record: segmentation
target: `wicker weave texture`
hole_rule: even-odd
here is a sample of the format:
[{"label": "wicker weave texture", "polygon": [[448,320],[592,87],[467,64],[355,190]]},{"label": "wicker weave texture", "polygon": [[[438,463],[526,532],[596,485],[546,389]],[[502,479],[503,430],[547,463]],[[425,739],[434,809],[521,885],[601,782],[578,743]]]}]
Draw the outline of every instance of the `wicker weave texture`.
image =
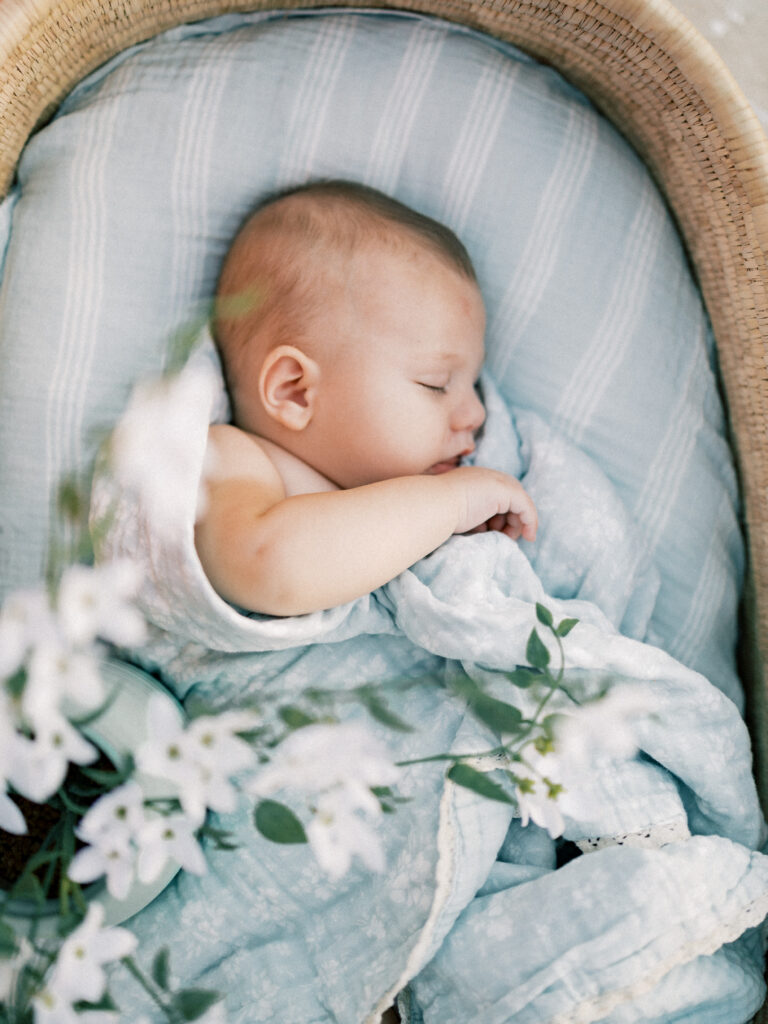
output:
[{"label": "wicker weave texture", "polygon": [[[666,193],[688,247],[714,327],[743,490],[753,579],[753,598],[744,643],[754,668],[754,682],[748,683],[750,711],[764,796],[768,797],[768,702],[761,662],[768,645],[768,258],[768,139],[721,59],[666,0],[400,0],[393,5],[462,22],[511,42],[556,66],[596,102],[638,149]],[[6,190],[25,140],[81,77],[122,49],[174,25],[222,13],[273,5],[251,0],[5,0],[0,6],[0,189]],[[287,0],[282,8],[319,6],[318,0]]]},{"label": "wicker weave texture", "polygon": [[[463,23],[513,43],[552,64],[583,89],[632,142],[655,175],[670,204],[688,248],[714,328],[743,493],[751,569],[742,649],[750,724],[756,749],[756,769],[764,801],[768,806],[768,692],[764,666],[768,655],[768,138],[718,55],[666,0],[396,0],[387,6],[419,11]],[[276,6],[268,0],[1,0],[0,5],[0,193],[8,188],[21,150],[32,130],[47,118],[76,81],[120,50],[177,24],[227,12]],[[280,8],[320,6],[319,0],[282,0]],[[377,6],[370,0],[335,0],[334,6]],[[768,1008],[755,1021],[768,1024]]]},{"label": "wicker weave texture", "polygon": [[[768,692],[762,663],[768,646],[768,139],[721,59],[666,0],[398,0],[389,4],[461,22],[511,42],[554,65],[581,87],[630,139],[657,178],[675,214],[693,262],[714,327],[743,492],[752,576],[751,597],[742,646],[745,664],[749,664],[747,683],[750,722],[756,747],[758,780],[768,804]],[[4,0],[0,5],[0,189],[7,189],[25,140],[80,78],[120,50],[174,25],[226,12],[272,6],[268,0]],[[319,6],[318,0],[287,0],[281,8]],[[354,0],[356,7],[371,4],[371,0]]]}]

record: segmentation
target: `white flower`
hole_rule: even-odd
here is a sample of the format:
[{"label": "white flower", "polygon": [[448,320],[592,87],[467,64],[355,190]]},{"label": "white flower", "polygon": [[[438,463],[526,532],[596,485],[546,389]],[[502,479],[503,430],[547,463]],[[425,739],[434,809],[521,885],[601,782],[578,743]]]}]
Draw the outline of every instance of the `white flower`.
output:
[{"label": "white flower", "polygon": [[233,810],[236,804],[237,792],[230,780],[231,776],[254,764],[255,756],[250,746],[235,734],[253,727],[258,720],[253,713],[245,711],[225,712],[217,716],[204,716],[194,720],[186,727],[166,701],[156,698],[150,701],[148,712],[148,738],[136,753],[137,764],[143,772],[173,781],[178,791],[178,797],[186,814],[198,824],[203,822],[207,807],[223,813]]},{"label": "white flower", "polygon": [[17,952],[10,957],[0,957],[0,1006],[11,1003],[13,999],[17,981],[24,966],[34,960],[34,951],[27,938],[21,938],[18,942]]},{"label": "white flower", "polygon": [[62,645],[45,644],[37,647],[29,660],[27,681],[22,696],[22,712],[27,721],[37,722],[52,714],[56,717],[61,712],[65,699],[74,702],[74,712],[92,710],[104,700],[105,694],[97,657],[91,651],[74,651]]},{"label": "white flower", "polygon": [[237,799],[237,791],[230,781],[231,777],[256,764],[256,756],[252,747],[237,736],[236,732],[254,728],[258,721],[257,715],[247,711],[230,711],[214,716],[203,716],[192,721],[184,731],[183,742],[185,755],[194,766],[195,782],[185,787],[181,799],[187,813],[199,822],[203,820],[206,807],[222,813],[234,811]]},{"label": "white flower", "polygon": [[615,687],[600,699],[559,713],[554,725],[553,750],[542,755],[530,746],[525,750],[525,763],[530,770],[524,782],[517,786],[515,794],[524,826],[531,819],[554,838],[562,834],[565,826],[563,814],[577,816],[584,811],[582,793],[591,791],[591,781],[596,771],[605,770],[605,760],[624,760],[634,757],[638,749],[635,724],[638,717],[650,714],[652,703],[649,693],[641,687]]},{"label": "white flower", "polygon": [[12,676],[22,664],[29,650],[38,644],[54,641],[58,636],[58,626],[52,611],[47,591],[42,587],[17,591],[8,596],[0,612],[0,678]]},{"label": "white flower", "polygon": [[319,862],[332,878],[338,878],[346,872],[354,855],[358,855],[371,870],[384,870],[384,856],[380,843],[372,827],[356,812],[360,811],[377,818],[381,812],[380,803],[371,790],[372,786],[388,786],[397,780],[400,773],[378,741],[363,727],[354,723],[310,725],[295,731],[277,748],[272,762],[249,783],[249,788],[256,796],[266,796],[284,788],[295,787],[309,794],[321,794],[316,802],[316,813],[306,829],[308,841]]},{"label": "white flower", "polygon": [[256,713],[246,710],[232,710],[213,715],[201,716],[191,721],[187,727],[185,743],[190,753],[197,763],[209,765],[232,775],[255,764],[256,756],[252,747],[236,734],[254,729],[259,723],[260,719]]},{"label": "white flower", "polygon": [[12,709],[10,699],[4,690],[0,687],[0,828],[15,834],[23,834],[27,831],[24,817],[16,804],[7,794],[8,779],[21,754],[20,738],[12,726]]},{"label": "white flower", "polygon": [[555,744],[557,752],[564,764],[591,766],[596,756],[618,759],[632,758],[638,750],[638,744],[635,724],[638,718],[646,717],[652,712],[653,698],[644,687],[614,686],[607,694],[599,699],[568,710],[556,721]]},{"label": "white flower", "polygon": [[112,837],[130,839],[134,837],[145,820],[144,807],[144,795],[138,783],[132,779],[99,798],[90,808],[81,820],[76,833],[84,842],[93,843]]},{"label": "white flower", "polygon": [[34,739],[18,736],[17,754],[9,772],[9,780],[18,792],[37,803],[43,803],[58,789],[64,779],[70,761],[80,764],[90,763],[97,759],[98,751],[62,716],[52,713],[41,721],[32,723],[35,731]]},{"label": "white flower", "polygon": [[[189,491],[198,487],[199,454],[190,442],[199,426],[199,410],[211,401],[213,382],[209,372],[188,369],[175,377],[141,383],[134,390],[124,414],[112,435],[111,454],[114,473],[123,485],[134,489],[139,493],[156,528],[161,531],[174,531],[186,520],[190,503],[196,496]],[[198,501],[197,516],[203,511],[204,492],[201,487]]]},{"label": "white flower", "polygon": [[108,892],[117,899],[125,899],[136,874],[143,883],[154,880],[170,857],[187,870],[200,874],[205,872],[206,864],[202,850],[194,835],[196,823],[183,814],[160,815],[148,817],[144,811],[142,790],[135,781],[130,781],[97,801],[86,814],[77,830],[77,837],[91,844],[78,851],[71,863],[68,874],[74,881],[86,883],[106,874]]},{"label": "white flower", "polygon": [[[562,835],[565,825],[562,813],[558,803],[557,792],[550,789],[550,783],[557,786],[550,773],[544,776],[534,775],[533,779],[528,776],[516,786],[515,795],[519,807],[522,825],[527,826],[530,820],[540,827],[546,830],[553,839]],[[548,766],[550,772],[558,766],[554,763]]]},{"label": "white flower", "polygon": [[103,996],[106,986],[106,978],[103,965],[130,955],[137,946],[137,938],[124,927],[103,927],[104,909],[100,903],[90,903],[85,920],[67,937],[62,945],[53,968],[47,987],[50,992],[72,1002],[82,999],[95,1003]]},{"label": "white flower", "polygon": [[81,1024],[81,1017],[73,1007],[72,1002],[64,995],[49,986],[46,986],[34,996],[32,1003],[35,1024]]},{"label": "white flower", "polygon": [[186,813],[201,824],[205,816],[207,791],[211,788],[212,779],[203,779],[186,742],[184,724],[173,707],[165,700],[155,694],[149,703],[147,714],[147,739],[135,753],[137,767],[145,773],[168,780],[175,785],[178,797]]},{"label": "white flower", "polygon": [[353,723],[336,724],[314,724],[295,731],[281,743],[269,765],[256,775],[248,787],[256,795],[265,796],[284,788],[293,787],[312,793],[319,792],[340,786],[356,791],[361,799],[371,786],[388,786],[399,778],[399,770],[392,762],[385,749],[363,726]]},{"label": "white flower", "polygon": [[369,869],[377,872],[384,871],[385,859],[380,840],[375,831],[365,819],[355,813],[356,802],[349,800],[347,792],[341,787],[320,795],[316,812],[306,829],[308,841],[320,865],[332,879],[336,880],[346,873],[354,855],[358,855]]},{"label": "white flower", "polygon": [[140,770],[148,774],[183,784],[185,777],[189,775],[189,765],[184,740],[184,724],[176,710],[163,696],[156,694],[150,698],[147,711],[147,738],[135,753],[136,763]]},{"label": "white flower", "polygon": [[69,867],[69,877],[80,883],[87,883],[105,874],[108,892],[116,899],[125,899],[134,877],[136,865],[136,850],[134,840],[145,819],[143,804],[143,794],[139,785],[134,781],[129,781],[96,801],[82,819],[76,831],[77,837],[89,844],[75,855]]},{"label": "white flower", "polygon": [[0,827],[7,832],[19,835],[27,833],[26,823],[22,813],[16,804],[8,795],[6,791],[0,788]]},{"label": "white flower", "polygon": [[172,814],[146,820],[137,837],[139,849],[138,860],[138,875],[142,882],[150,882],[160,873],[168,859],[173,859],[184,869],[201,875],[207,870],[204,854],[194,834],[196,823],[183,814]]},{"label": "white flower", "polygon": [[81,646],[90,644],[98,637],[121,646],[137,645],[145,639],[146,627],[142,614],[130,603],[137,593],[141,580],[141,574],[137,565],[125,559],[101,566],[93,567],[72,564],[62,575],[57,598],[57,611],[63,632],[72,645]]},{"label": "white flower", "polygon": [[134,878],[136,862],[136,849],[128,837],[119,835],[106,836],[99,840],[97,844],[86,846],[76,853],[68,869],[68,875],[75,882],[86,884],[105,874],[108,893],[115,899],[122,900],[127,896]]}]

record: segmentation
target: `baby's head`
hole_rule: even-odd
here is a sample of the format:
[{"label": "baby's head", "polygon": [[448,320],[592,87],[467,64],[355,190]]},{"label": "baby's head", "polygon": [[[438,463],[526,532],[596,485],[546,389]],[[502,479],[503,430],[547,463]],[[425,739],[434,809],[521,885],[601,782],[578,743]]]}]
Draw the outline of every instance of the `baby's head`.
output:
[{"label": "baby's head", "polygon": [[219,280],[215,329],[237,425],[286,448],[344,488],[397,476],[446,470],[474,446],[473,437],[485,416],[474,387],[483,361],[484,309],[471,262],[461,242],[447,228],[374,190],[351,182],[328,181],[285,192],[261,205],[240,230],[226,257]]}]

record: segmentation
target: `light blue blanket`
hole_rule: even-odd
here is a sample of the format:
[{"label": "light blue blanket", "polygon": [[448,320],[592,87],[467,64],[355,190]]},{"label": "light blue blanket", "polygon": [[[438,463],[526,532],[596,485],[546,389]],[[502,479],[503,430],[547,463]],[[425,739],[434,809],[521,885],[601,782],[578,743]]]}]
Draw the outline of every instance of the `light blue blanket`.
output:
[{"label": "light blue blanket", "polygon": [[[112,525],[100,544],[101,559],[138,554],[148,573],[141,601],[152,626],[149,644],[134,656],[162,676],[183,699],[206,709],[292,699],[310,684],[343,691],[367,682],[422,680],[422,685],[392,689],[386,700],[417,731],[399,734],[369,721],[398,761],[438,752],[488,749],[497,741],[445,684],[461,669],[526,712],[527,693],[505,683],[503,672],[523,662],[537,602],[580,623],[565,640],[570,677],[588,692],[606,688],[641,693],[654,709],[640,724],[641,752],[628,758],[594,750],[592,765],[565,809],[565,837],[587,852],[556,868],[556,843],[534,824],[524,828],[510,806],[487,800],[446,780],[439,762],[408,767],[397,791],[407,798],[380,828],[388,863],[383,875],[356,866],[337,883],[324,877],[306,846],[274,846],[254,831],[248,802],[219,820],[241,843],[237,852],[210,851],[207,876],[183,875],[131,923],[147,959],[158,946],[170,944],[172,971],[185,983],[221,989],[232,1022],[301,1024],[376,1022],[398,992],[401,1014],[413,1024],[566,1024],[694,1021],[698,1024],[739,1024],[749,1019],[763,1000],[761,923],[768,913],[768,858],[758,852],[766,837],[751,776],[749,737],[733,703],[701,677],[642,640],[656,597],[657,579],[637,533],[608,481],[589,459],[528,412],[508,412],[489,380],[484,382],[488,417],[475,459],[520,476],[539,507],[542,530],[534,546],[489,533],[455,538],[374,594],[330,611],[289,619],[243,615],[216,596],[195,559],[193,537],[195,498],[219,383],[196,366],[196,421],[188,436],[192,452],[177,530],[159,531],[139,498],[106,471],[94,483],[94,517],[110,509]],[[138,989],[115,977],[113,991],[128,1020],[153,1011]],[[367,718],[354,704],[349,718]]]}]

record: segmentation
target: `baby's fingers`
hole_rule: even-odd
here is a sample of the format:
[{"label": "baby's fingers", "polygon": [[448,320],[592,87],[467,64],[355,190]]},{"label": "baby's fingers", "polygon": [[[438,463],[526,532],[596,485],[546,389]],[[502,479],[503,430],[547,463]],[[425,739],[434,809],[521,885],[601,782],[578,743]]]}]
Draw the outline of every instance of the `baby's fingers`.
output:
[{"label": "baby's fingers", "polygon": [[533,502],[528,495],[524,493],[524,501],[522,506],[516,510],[515,517],[519,526],[519,532],[525,540],[534,541],[536,537],[538,524],[538,517],[536,508]]},{"label": "baby's fingers", "polygon": [[489,530],[503,532],[507,523],[507,515],[500,513],[492,516],[484,525]]}]

